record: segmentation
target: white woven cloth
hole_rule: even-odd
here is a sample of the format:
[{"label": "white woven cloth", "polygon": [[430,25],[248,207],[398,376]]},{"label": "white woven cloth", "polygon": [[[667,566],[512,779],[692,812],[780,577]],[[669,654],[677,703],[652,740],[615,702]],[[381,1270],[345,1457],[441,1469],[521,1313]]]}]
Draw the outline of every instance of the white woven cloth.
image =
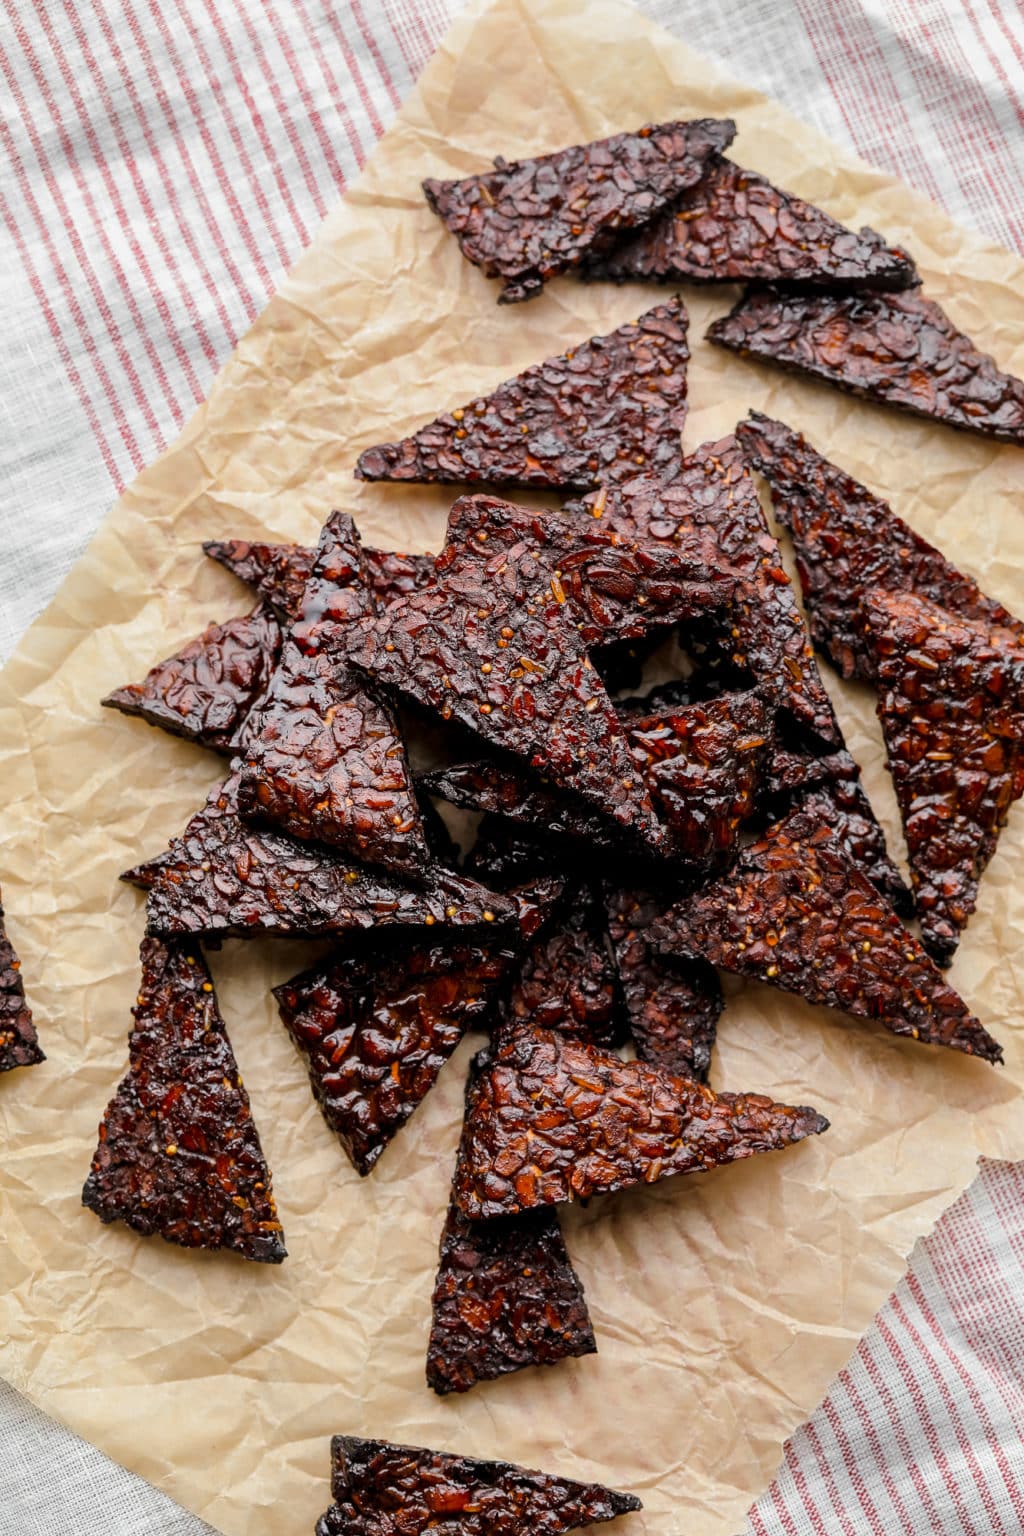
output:
[{"label": "white woven cloth", "polygon": [[211,1527],[179,1508],[162,1494],[35,1409],[9,1386],[0,1381],[0,1536],[216,1536]]},{"label": "white woven cloth", "polygon": [[[459,6],[455,0],[127,0],[0,0],[6,19],[0,42],[6,101],[0,123],[0,269],[4,277],[4,321],[0,349],[0,661],[52,595],[120,489],[169,442],[207,391],[216,371],[370,152]],[[641,0],[641,9],[809,122],[935,197],[956,217],[1024,251],[1024,15],[1012,0],[792,0]],[[908,1521],[896,1503],[871,1495],[881,1523],[849,1501],[838,1516],[812,1436],[830,1448],[826,1422],[795,1437],[780,1483],[752,1520],[756,1535],[823,1533],[1021,1532],[1024,1520],[987,1462],[980,1476],[957,1452],[963,1434],[988,1433],[954,1412],[966,1387],[946,1357],[935,1365],[947,1387],[924,1387],[931,1426],[903,1443],[893,1427],[914,1405],[915,1380],[889,1361],[883,1442],[891,1463],[871,1475],[912,1479],[914,1465],[945,1481]],[[0,1382],[0,1536],[201,1536],[207,1528],[41,1415]],[[958,1285],[972,1295],[975,1265],[983,1261],[1020,1299],[1023,1190],[1020,1175],[999,1190],[1004,1214],[980,1216]],[[1024,1355],[1018,1311],[1004,1361],[982,1366],[1019,1393]],[[933,1314],[956,1353],[968,1347],[961,1320],[928,1291]],[[1019,1397],[988,1422],[1024,1434]],[[988,1518],[987,1481],[992,1480],[1000,1523]],[[1019,1451],[1013,1449],[1011,1472],[1020,1486]],[[960,1502],[945,1503],[952,1477]],[[935,1352],[925,1336],[924,1371]],[[944,1525],[928,1511],[946,1507]]]}]

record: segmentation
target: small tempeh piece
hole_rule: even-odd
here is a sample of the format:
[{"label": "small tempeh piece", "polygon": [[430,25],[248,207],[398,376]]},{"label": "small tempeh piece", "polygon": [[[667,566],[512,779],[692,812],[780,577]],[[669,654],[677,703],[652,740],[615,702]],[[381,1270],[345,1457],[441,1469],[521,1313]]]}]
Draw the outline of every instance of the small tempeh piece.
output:
[{"label": "small tempeh piece", "polygon": [[649,941],[650,926],[672,905],[670,895],[609,886],[605,896],[610,937],[617,964],[624,1002],[638,1059],[673,1073],[705,1084],[724,1000],[717,972],[707,961],[687,959],[661,953]]},{"label": "small tempeh piece", "polygon": [[800,807],[741,853],[729,873],[676,904],[652,929],[652,941],[667,952],[700,959],[858,1017],[874,1020],[896,1035],[951,1048],[997,1063],[1003,1052],[864,875],[843,853],[829,827]]},{"label": "small tempeh piece", "polygon": [[707,869],[728,861],[735,850],[741,830],[755,813],[771,736],[772,716],[757,691],[723,694],[711,699],[629,720],[626,730],[635,758],[648,785],[657,814],[672,833],[674,853],[687,863]]},{"label": "small tempeh piece", "polygon": [[438,864],[427,871],[423,885],[407,886],[386,872],[359,865],[327,849],[246,824],[238,817],[238,761],[228,779],[210,793],[207,803],[161,857],[147,900],[148,932],[168,936],[183,934],[244,938],[267,934],[289,937],[333,937],[381,926],[463,929],[515,924],[515,911],[510,902]]},{"label": "small tempeh piece", "polygon": [[850,295],[798,295],[767,287],[748,290],[729,315],[711,324],[706,339],[740,354],[821,379],[848,392],[999,441],[1024,445],[1024,381],[1005,373],[958,328],[940,306],[916,290],[890,294],[863,292]]},{"label": "small tempeh piece", "polygon": [[534,1028],[504,1030],[479,1061],[469,1094],[454,1183],[455,1196],[462,1213],[471,1220],[490,1219],[549,1204],[566,1202],[656,1181],[674,1174],[696,1172],[785,1146],[826,1129],[829,1123],[812,1108],[783,1106],[756,1094],[723,1094],[640,1061],[628,1061],[566,1036]]},{"label": "small tempeh piece", "polygon": [[235,747],[239,730],[256,704],[264,697],[281,646],[281,630],[271,607],[263,601],[251,614],[207,627],[202,634],[150,670],[143,682],[119,688],[102,700],[103,705],[143,719],[148,723],[228,755]]},{"label": "small tempeh piece", "polygon": [[570,881],[551,924],[532,941],[522,958],[507,1006],[508,1020],[575,1035],[594,1044],[611,1046],[623,1041],[625,1030],[616,968],[606,940],[606,923],[603,907],[596,893],[581,881]]},{"label": "small tempeh piece", "polygon": [[39,1044],[31,1009],[26,1000],[20,961],[7,934],[5,916],[0,892],[0,1072],[39,1063],[46,1059]]},{"label": "small tempeh piece", "polygon": [[142,976],[129,1043],[130,1067],[105,1112],[91,1169],[83,1191],[83,1203],[107,1223],[121,1221],[143,1236],[157,1235],[180,1246],[230,1249],[256,1262],[281,1263],[286,1255],[267,1165],[204,959],[192,941],[167,943],[148,937],[141,946]]},{"label": "small tempeh piece", "polygon": [[332,1492],[335,1502],[318,1521],[315,1536],[422,1536],[447,1528],[455,1536],[555,1536],[641,1508],[640,1499],[593,1484],[583,1484],[505,1462],[480,1460],[438,1451],[339,1435],[332,1440]]},{"label": "small tempeh piece", "polygon": [[556,841],[541,841],[527,829],[501,817],[485,813],[481,819],[476,839],[465,861],[466,871],[493,888],[504,892],[538,876],[555,874],[561,878],[565,876],[565,849]]},{"label": "small tempeh piece", "polygon": [[376,613],[354,524],[347,514],[335,511],[325,524],[296,620],[284,638],[278,663],[265,694],[247,726],[247,749],[239,784],[239,809],[244,818],[265,823],[298,838],[333,845],[364,862],[415,878],[427,867],[430,857],[405,755],[405,747],[392,711],[349,663],[348,653],[358,634],[359,621]]},{"label": "small tempeh piece", "polygon": [[602,250],[619,232],[645,223],[701,179],[714,154],[728,147],[736,131],[732,120],[705,119],[654,125],[532,159],[510,162],[497,157],[494,170],[459,180],[426,180],[422,186],[429,205],[456,238],[464,257],[481,268],[486,276],[504,280],[498,303],[519,302],[536,296],[551,277],[577,266],[591,253]]},{"label": "small tempeh piece", "polygon": [[846,749],[822,755],[789,746],[777,740],[770,755],[765,788],[765,803],[772,821],[781,819],[795,806],[802,805],[830,828],[844,851],[902,918],[914,915],[914,900],[909,887],[888,852],[885,836],[862,784],[860,767]]},{"label": "small tempeh piece", "polygon": [[890,247],[870,227],[854,232],[814,205],[773,185],[764,177],[716,155],[701,181],[667,210],[583,265],[582,275],[589,280],[720,283],[760,281],[817,289],[904,289],[918,282],[915,266],[905,252]]},{"label": "small tempeh piece", "polygon": [[962,617],[1012,629],[1024,640],[1024,623],[982,592],[974,580],[961,571],[892,511],[887,503],[814,450],[802,435],[776,420],[752,411],[748,420],[738,424],[737,433],[749,462],[769,480],[775,513],[792,538],[800,581],[814,642],[844,677],[873,678],[871,647],[865,640],[861,597],[870,588],[911,592]]},{"label": "small tempeh piece", "polygon": [[676,297],[605,336],[594,337],[525,370],[487,394],[446,413],[400,441],[372,447],[361,454],[355,472],[361,479],[457,483],[489,486],[584,489],[647,472],[671,479],[683,463],[681,436],[686,414],[687,311]]},{"label": "small tempeh piece", "polygon": [[481,758],[432,770],[418,777],[417,784],[425,792],[461,808],[498,816],[527,827],[542,828],[546,839],[585,842],[592,848],[608,851],[621,850],[624,840],[603,817],[578,798],[553,788],[550,781],[520,766],[515,760]]},{"label": "small tempeh piece", "polygon": [[529,1366],[557,1364],[562,1359],[594,1353],[597,1348],[581,1282],[570,1261],[555,1209],[550,1207],[488,1222],[469,1222],[451,1200],[440,1240],[439,1265],[432,1298],[432,1322],[427,1353],[426,1382],[438,1395],[467,1391],[480,1381],[493,1380]]},{"label": "small tempeh piece", "polygon": [[[205,541],[204,552],[252,587],[271,604],[285,625],[294,620],[316,556],[315,549],[295,544],[273,543],[233,539],[224,541]],[[433,580],[433,556],[380,550],[365,546],[362,551],[371,588],[378,604],[383,606]]]},{"label": "small tempeh piece", "polygon": [[876,679],[878,712],[905,832],[923,943],[939,964],[949,965],[976,902],[979,880],[992,855],[1012,804],[1024,791],[1024,645],[1016,632],[961,618],[915,595],[872,589],[864,597],[866,632]]}]

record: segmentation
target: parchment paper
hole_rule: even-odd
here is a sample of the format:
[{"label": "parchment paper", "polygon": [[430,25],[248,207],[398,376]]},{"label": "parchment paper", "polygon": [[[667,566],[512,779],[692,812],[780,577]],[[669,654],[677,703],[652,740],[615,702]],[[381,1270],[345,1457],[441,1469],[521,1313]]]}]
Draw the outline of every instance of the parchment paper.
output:
[{"label": "parchment paper", "polygon": [[[275,1015],[268,989],[308,961],[308,945],[228,944],[211,964],[275,1177],[291,1257],[279,1271],[173,1248],[101,1225],[78,1204],[100,1114],[123,1070],[143,905],[115,876],[177,831],[222,768],[212,756],[98,708],[98,699],[216,617],[246,610],[244,591],[199,554],[201,538],[260,532],[311,540],[332,505],[352,510],[367,540],[408,548],[436,548],[450,496],[443,490],[357,485],[350,472],[358,451],[498,382],[522,366],[637,315],[664,291],[558,282],[528,306],[498,308],[495,287],[465,263],[421,200],[419,181],[671,116],[733,114],[740,124],[736,156],[854,224],[869,221],[914,251],[932,295],[1005,366],[1024,371],[1024,266],[964,232],[918,195],[853,160],[616,0],[499,0],[460,19],[363,175],[233,357],[180,439],[125,495],[4,674],[0,710],[4,795],[2,871],[5,902],[49,1062],[0,1082],[0,1371],[52,1413],[233,1536],[296,1536],[327,1503],[327,1437],[334,1431],[379,1434],[601,1479],[643,1496],[635,1533],[728,1536],[777,1463],[783,1438],[810,1410],[901,1271],[909,1247],[971,1178],[977,1154],[1021,1155],[1021,893],[1013,878],[1024,847],[1024,814],[1015,813],[987,876],[952,978],[1007,1049],[1004,1070],[911,1045],[757,986],[730,986],[712,1081],[818,1105],[834,1122],[828,1135],[778,1156],[595,1203],[566,1217],[567,1241],[587,1287],[601,1354],[478,1388],[462,1400],[436,1400],[422,1382],[430,1293],[469,1045],[366,1182],[355,1175],[312,1104],[304,1069]],[[782,416],[879,492],[1011,608],[1024,609],[1024,455],[802,384],[705,346],[701,334],[732,294],[689,291],[693,343],[687,447],[728,431],[751,405]],[[869,694],[834,684],[839,713],[895,848],[898,826]]]}]

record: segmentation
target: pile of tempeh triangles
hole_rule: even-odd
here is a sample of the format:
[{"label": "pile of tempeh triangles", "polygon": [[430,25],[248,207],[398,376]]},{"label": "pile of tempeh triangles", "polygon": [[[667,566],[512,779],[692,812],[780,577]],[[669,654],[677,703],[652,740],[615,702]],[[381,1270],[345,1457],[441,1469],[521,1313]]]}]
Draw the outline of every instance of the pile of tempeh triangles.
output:
[{"label": "pile of tempeh triangles", "polygon": [[[273,934],[329,941],[321,963],[274,989],[324,1115],[360,1174],[369,1174],[468,1030],[491,1034],[472,1068],[435,1293],[427,1378],[438,1393],[596,1348],[586,1305],[558,1226],[557,1205],[780,1148],[827,1127],[815,1110],[707,1087],[725,968],[919,1040],[998,1062],[1001,1049],[943,977],[1011,802],[1024,791],[1024,628],[880,503],[783,425],[759,416],[683,458],[688,317],[676,297],[605,337],[590,339],[358,461],[363,477],[565,489],[562,512],[539,511],[475,493],[455,501],[436,557],[365,550],[350,517],[333,512],[315,549],[228,540],[205,547],[258,593],[254,612],[212,628],[106,702],[229,756],[228,775],[169,848],[125,876],[147,890],[147,928],[129,1071],[107,1112],[84,1199],[100,1216],[189,1245],[232,1247],[253,1260],[285,1257],[268,1174],[200,946]],[[728,124],[671,124],[427,190],[467,255],[523,299],[558,271],[583,266],[588,277],[773,281],[786,286],[751,296],[716,335],[731,346],[748,312],[774,347],[767,311],[829,313],[828,365],[835,379],[996,435],[1012,435],[1020,382],[1003,378],[1002,405],[992,405],[993,368],[911,291],[910,260],[722,159]],[[812,640],[845,673],[873,681],[907,837],[914,895],[891,860],[815,662]],[[806,628],[750,475],[767,476],[779,518],[793,535],[812,628]],[[871,327],[928,337],[895,349],[883,386],[867,366]],[[474,846],[459,855],[436,802],[483,812]],[[407,733],[426,717],[445,760],[414,772]],[[656,653],[678,676],[652,690],[645,664]],[[904,926],[917,904],[922,942]]]}]

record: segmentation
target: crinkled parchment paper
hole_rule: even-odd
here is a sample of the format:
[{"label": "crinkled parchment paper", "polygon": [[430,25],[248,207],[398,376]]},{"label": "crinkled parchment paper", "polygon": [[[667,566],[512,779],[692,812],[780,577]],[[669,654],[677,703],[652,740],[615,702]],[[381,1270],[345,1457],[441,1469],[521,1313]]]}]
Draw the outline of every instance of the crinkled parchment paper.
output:
[{"label": "crinkled parchment paper", "polygon": [[[827,1136],[774,1157],[594,1203],[566,1217],[567,1237],[590,1299],[601,1354],[437,1400],[422,1382],[429,1300],[468,1045],[369,1180],[358,1179],[324,1125],[268,994],[312,953],[308,945],[228,944],[211,965],[274,1174],[291,1257],[279,1271],[182,1251],[102,1225],[78,1204],[102,1109],[123,1069],[143,902],[115,876],[176,832],[221,769],[214,757],[98,707],[99,698],[215,618],[246,610],[245,592],[199,553],[203,537],[268,533],[310,540],[332,505],[352,511],[368,541],[415,549],[437,547],[449,498],[444,490],[355,483],[355,455],[554,351],[638,315],[664,291],[555,282],[536,303],[499,309],[494,285],[465,263],[419,195],[419,180],[673,116],[733,114],[739,123],[736,157],[856,224],[869,221],[914,251],[931,294],[1006,367],[1024,372],[1024,266],[959,229],[921,197],[849,157],[616,0],[502,0],[459,21],[367,169],[221,374],[209,399],[168,454],[136,480],[5,672],[0,700],[4,798],[2,868],[5,902],[49,1062],[0,1082],[0,1371],[59,1418],[233,1536],[296,1536],[327,1502],[327,1436],[336,1430],[385,1435],[602,1479],[644,1497],[631,1532],[728,1536],[777,1463],[783,1438],[807,1414],[900,1273],[909,1248],[972,1176],[977,1155],[1021,1155],[1021,889],[1013,877],[1024,847],[1024,813],[1016,812],[987,876],[952,978],[1008,1050],[1004,1070],[912,1045],[753,985],[730,988],[712,1080],[818,1106],[834,1121]],[[752,406],[780,415],[878,491],[1009,606],[1024,610],[1024,455],[803,384],[704,345],[701,334],[732,294],[689,291],[694,353],[687,446],[726,432]],[[871,700],[864,689],[834,686],[840,714],[896,849],[901,845]]]}]

